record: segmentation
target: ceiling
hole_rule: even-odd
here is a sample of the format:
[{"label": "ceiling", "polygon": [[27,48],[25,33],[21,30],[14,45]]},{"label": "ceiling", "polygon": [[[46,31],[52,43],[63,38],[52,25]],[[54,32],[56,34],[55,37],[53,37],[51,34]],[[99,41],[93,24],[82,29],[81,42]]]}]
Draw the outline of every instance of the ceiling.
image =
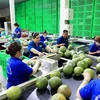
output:
[{"label": "ceiling", "polygon": [[[9,7],[9,0],[0,0],[0,9],[3,9]],[[15,0],[15,3],[19,3],[27,0]]]}]

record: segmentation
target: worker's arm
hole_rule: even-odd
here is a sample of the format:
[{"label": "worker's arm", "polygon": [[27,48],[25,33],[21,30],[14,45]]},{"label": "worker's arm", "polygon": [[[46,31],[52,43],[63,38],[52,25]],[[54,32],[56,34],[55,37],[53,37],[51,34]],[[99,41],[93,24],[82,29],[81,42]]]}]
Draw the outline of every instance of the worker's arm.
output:
[{"label": "worker's arm", "polygon": [[19,27],[17,30],[17,34],[21,34],[21,29]]},{"label": "worker's arm", "polygon": [[[89,82],[91,79],[91,78],[90,74],[86,72],[87,73],[82,74],[84,75],[84,79],[80,86],[79,87],[76,94],[77,99],[75,100],[83,100],[83,99],[80,94],[80,90],[86,86]],[[88,93],[87,96],[88,98]],[[91,92],[91,91],[90,90],[90,92]],[[85,93],[84,92],[84,94],[85,94]]]},{"label": "worker's arm", "polygon": [[40,65],[40,60],[36,60],[36,62],[34,66],[33,67],[33,71],[32,75],[36,73]]},{"label": "worker's arm", "polygon": [[64,46],[66,44],[62,43],[60,44],[56,44],[58,48],[59,47]]},{"label": "worker's arm", "polygon": [[47,45],[45,49],[49,52],[50,52],[54,53],[55,51],[48,46]]},{"label": "worker's arm", "polygon": [[21,32],[18,32],[19,35]]},{"label": "worker's arm", "polygon": [[100,50],[99,50],[95,52],[88,51],[90,52],[87,53],[91,55],[96,54],[100,54]]},{"label": "worker's arm", "polygon": [[34,62],[37,58],[37,56],[34,57],[28,60],[27,59],[23,60],[24,63],[28,65],[29,63],[30,65],[30,61],[31,63],[34,59]]},{"label": "worker's arm", "polygon": [[34,54],[38,54],[39,56],[43,56],[43,54],[37,50],[33,48],[32,47],[30,51],[34,53]]},{"label": "worker's arm", "polygon": [[56,46],[57,44],[57,47],[60,47],[65,45],[65,43],[62,43],[61,39],[59,37],[57,40]]},{"label": "worker's arm", "polygon": [[80,86],[79,87],[77,91],[76,96],[79,100],[83,100],[81,96],[80,97],[80,93],[79,90],[85,86],[86,86],[89,81],[88,81],[84,79]]}]

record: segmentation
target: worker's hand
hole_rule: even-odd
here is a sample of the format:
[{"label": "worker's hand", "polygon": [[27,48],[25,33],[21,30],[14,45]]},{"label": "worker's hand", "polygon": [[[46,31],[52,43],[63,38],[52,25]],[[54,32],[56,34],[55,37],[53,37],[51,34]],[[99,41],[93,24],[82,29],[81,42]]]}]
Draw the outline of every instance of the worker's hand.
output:
[{"label": "worker's hand", "polygon": [[61,44],[59,45],[61,46],[65,46],[65,44],[63,43]]},{"label": "worker's hand", "polygon": [[42,62],[38,59],[37,58],[36,63],[40,64]]},{"label": "worker's hand", "polygon": [[85,80],[90,81],[91,80],[91,76],[90,73],[86,72],[83,73],[84,79]]},{"label": "worker's hand", "polygon": [[98,79],[100,79],[100,74],[98,74]]},{"label": "worker's hand", "polygon": [[100,54],[100,50],[98,50],[97,53]]},{"label": "worker's hand", "polygon": [[31,60],[35,60],[39,57],[37,56],[33,57],[32,56]]},{"label": "worker's hand", "polygon": [[49,50],[53,53],[56,53],[53,49]]},{"label": "worker's hand", "polygon": [[39,52],[38,54],[40,57],[44,55],[43,53]]}]

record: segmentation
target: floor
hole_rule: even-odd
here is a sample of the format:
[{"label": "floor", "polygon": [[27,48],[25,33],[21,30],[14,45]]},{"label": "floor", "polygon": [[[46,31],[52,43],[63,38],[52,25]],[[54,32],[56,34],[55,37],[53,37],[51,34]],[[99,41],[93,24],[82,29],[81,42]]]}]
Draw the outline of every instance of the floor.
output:
[{"label": "floor", "polygon": [[5,78],[4,77],[2,73],[2,67],[0,65],[0,81],[2,84],[3,89],[6,89],[7,79]]}]

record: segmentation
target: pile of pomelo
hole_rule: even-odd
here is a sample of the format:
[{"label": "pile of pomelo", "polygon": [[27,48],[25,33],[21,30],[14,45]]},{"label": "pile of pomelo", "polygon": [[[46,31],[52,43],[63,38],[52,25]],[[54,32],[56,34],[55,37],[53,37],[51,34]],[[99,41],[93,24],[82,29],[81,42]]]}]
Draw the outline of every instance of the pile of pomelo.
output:
[{"label": "pile of pomelo", "polygon": [[84,54],[85,53],[81,51],[79,52],[76,54],[77,53],[73,53],[72,57],[72,61],[68,61],[64,67],[63,66],[63,71],[65,75],[72,75],[74,72],[74,75],[79,76],[81,76],[83,72],[87,70],[88,68],[88,72],[91,73],[92,73],[91,76],[93,79],[94,75],[94,71],[90,68],[88,67],[92,66],[93,61],[92,60],[92,59],[88,57]]},{"label": "pile of pomelo", "polygon": [[71,55],[71,51],[75,51],[73,50],[74,48],[71,44],[68,46],[68,50],[65,46],[61,46],[58,51],[58,54],[61,56],[66,57],[64,58],[68,58],[73,57]]},{"label": "pile of pomelo", "polygon": [[51,71],[50,78],[49,82],[45,76],[43,76],[37,79],[36,84],[36,86],[37,88],[42,90],[43,89],[47,88],[48,83],[50,84],[48,85],[52,88],[50,89],[56,89],[57,91],[57,93],[56,94],[52,96],[51,100],[66,100],[67,97],[68,99],[71,95],[71,91],[68,85],[64,84],[62,85],[61,75],[60,71],[57,70],[52,72]]},{"label": "pile of pomelo", "polygon": [[[66,75],[72,75],[74,74],[76,76],[80,76],[83,74],[81,73],[88,72],[89,72],[91,76],[91,78],[93,78],[95,74],[93,70],[89,67],[91,66],[93,62],[91,58],[87,57],[84,53],[85,52],[80,51],[82,52],[75,53],[75,51],[70,49],[71,51],[65,49],[67,48],[63,47],[61,47],[59,52],[61,52],[67,57],[71,56],[70,55],[72,56],[72,60],[67,62],[66,63],[63,67],[63,73]],[[51,100],[68,100],[65,98],[69,98],[71,96],[71,92],[70,87],[66,84],[62,84],[61,75],[60,71],[56,70],[56,71],[51,72],[50,76],[50,80],[48,81],[47,77],[43,76],[39,77],[36,81],[36,87],[41,90],[46,89],[48,85],[48,83],[52,90],[53,89],[57,89],[57,93],[56,94],[52,96]],[[13,86],[15,87],[12,87],[7,90],[7,94],[8,98],[13,100],[13,99],[15,100],[19,98],[22,92],[20,88],[17,86]],[[96,66],[97,71],[99,71],[100,73],[100,64],[99,62]]]}]

